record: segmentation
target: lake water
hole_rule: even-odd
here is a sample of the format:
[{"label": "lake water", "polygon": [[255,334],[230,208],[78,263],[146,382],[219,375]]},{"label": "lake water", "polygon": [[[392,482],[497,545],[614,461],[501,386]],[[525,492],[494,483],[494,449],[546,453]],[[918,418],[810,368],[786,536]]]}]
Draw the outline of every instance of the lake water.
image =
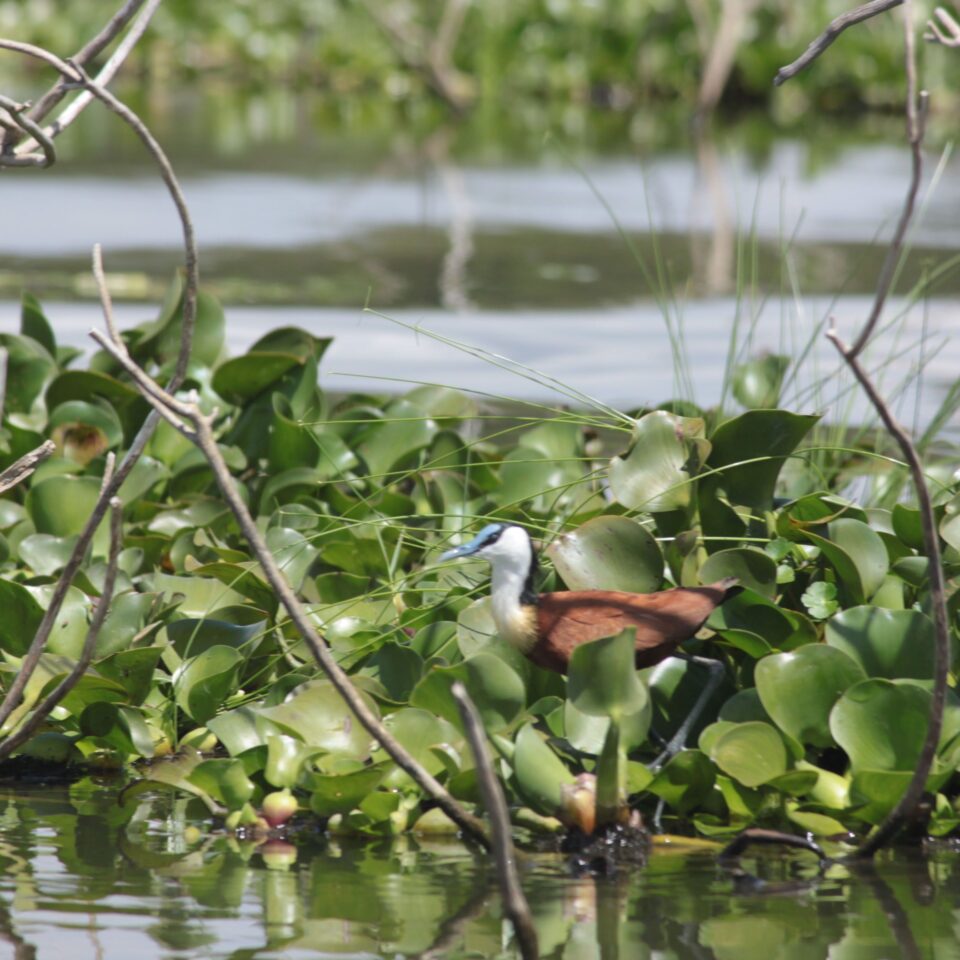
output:
[{"label": "lake water", "polygon": [[[113,784],[86,778],[70,786],[21,785],[0,788],[0,956],[12,958],[245,958],[511,958],[517,956],[509,924],[504,923],[491,867],[456,840],[416,837],[364,842],[301,832],[295,843],[259,849],[213,831],[201,809],[172,794],[143,795],[124,806]],[[645,863],[604,878],[573,878],[559,855],[535,855],[525,861],[522,881],[534,911],[542,956],[571,960],[673,957],[682,960],[811,960],[828,957],[960,958],[957,930],[960,920],[960,861],[951,850],[916,856],[884,856],[873,871],[833,866],[821,877],[812,855],[763,852],[745,855],[739,865],[743,877],[717,864],[716,848],[655,845]]]},{"label": "lake water", "polygon": [[[754,117],[695,140],[683,122],[641,116],[617,119],[584,112],[496,120],[481,117],[462,127],[433,129],[387,114],[329,117],[312,98],[288,96],[240,101],[213,96],[148,100],[140,106],[178,167],[197,224],[204,286],[227,306],[231,347],[238,352],[272,326],[295,324],[336,340],[323,365],[327,387],[398,389],[398,381],[443,382],[486,393],[568,401],[549,381],[626,408],[679,396],[712,405],[722,396],[730,339],[735,336],[738,360],[765,352],[786,353],[798,363],[783,402],[840,418],[869,416],[845,374],[822,333],[831,316],[850,339],[869,310],[870,294],[906,188],[910,162],[899,121],[811,125],[801,133],[777,136],[765,118]],[[65,137],[62,163],[48,171],[5,172],[0,180],[0,210],[15,229],[0,231],[0,327],[14,329],[18,319],[14,298],[24,284],[41,296],[61,337],[80,346],[99,317],[88,269],[90,245],[101,242],[125,323],[148,318],[181,256],[178,222],[150,163],[115,119],[92,112]],[[943,153],[935,136],[927,157],[924,203],[887,321],[869,357],[906,421],[930,419],[960,369],[960,342],[954,337],[960,305],[960,273],[942,267],[960,252],[960,160]],[[425,330],[480,348],[482,358],[436,341]],[[489,362],[488,352],[542,372],[532,376]],[[907,296],[914,285],[938,270],[938,279],[918,297]],[[363,312],[366,304],[398,323]],[[682,345],[678,362],[669,331]]]}]

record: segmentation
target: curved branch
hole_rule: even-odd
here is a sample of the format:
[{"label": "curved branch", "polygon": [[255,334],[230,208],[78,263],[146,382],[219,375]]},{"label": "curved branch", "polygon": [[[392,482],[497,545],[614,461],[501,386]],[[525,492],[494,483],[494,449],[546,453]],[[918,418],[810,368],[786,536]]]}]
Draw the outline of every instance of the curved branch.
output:
[{"label": "curved branch", "polygon": [[868,0],[870,1],[835,18],[819,36],[812,41],[802,55],[790,64],[779,69],[774,79],[774,85],[778,86],[800,73],[825,51],[836,40],[839,35],[849,27],[878,15],[901,4],[905,0]]},{"label": "curved branch", "polygon": [[[198,256],[194,229],[186,202],[172,167],[162,148],[139,117],[110,92],[88,77],[81,65],[63,60],[42,47],[0,38],[0,49],[8,49],[37,59],[55,68],[69,83],[81,85],[122,119],[133,129],[157,164],[163,180],[174,203],[182,227],[185,256],[186,278],[179,354],[168,388],[174,392],[182,381],[187,368],[193,336],[199,280]],[[21,665],[0,706],[0,727],[4,724],[21,700],[27,683],[34,672],[67,593],[89,547],[96,530],[106,514],[110,502],[140,457],[159,420],[159,415],[154,411],[148,415],[115,473],[103,489],[56,585],[48,607]]]},{"label": "curved branch", "polygon": [[898,259],[913,210],[921,173],[924,96],[918,98],[911,0],[905,0],[905,34],[907,89],[906,110],[908,136],[913,156],[913,175],[899,224],[883,267],[873,309],[854,345],[848,348],[833,328],[827,334],[864,390],[888,431],[901,449],[915,487],[921,519],[924,547],[928,562],[935,633],[934,679],[927,732],[912,778],[900,800],[881,825],[858,847],[853,856],[861,859],[871,857],[894,837],[913,813],[925,790],[927,780],[935,758],[942,726],[950,661],[950,626],[946,602],[945,582],[936,520],[930,495],[917,449],[907,432],[897,421],[859,361],[858,356],[870,336],[892,281],[892,264]]}]

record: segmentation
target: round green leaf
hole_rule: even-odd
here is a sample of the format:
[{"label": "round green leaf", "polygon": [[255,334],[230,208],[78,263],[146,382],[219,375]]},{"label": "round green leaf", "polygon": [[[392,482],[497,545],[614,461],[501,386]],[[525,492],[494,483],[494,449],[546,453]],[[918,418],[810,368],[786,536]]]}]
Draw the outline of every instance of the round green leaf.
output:
[{"label": "round green leaf", "polygon": [[786,356],[768,354],[739,365],[734,369],[732,377],[732,387],[735,398],[746,408],[773,408],[778,403],[783,380],[790,363],[790,358]]},{"label": "round green leaf", "polygon": [[711,447],[704,439],[704,423],[702,419],[680,417],[659,409],[647,414],[635,422],[631,446],[625,455],[615,457],[610,461],[609,474],[611,490],[617,502],[632,509],[639,509],[651,513],[666,512],[687,507],[691,501],[691,474],[687,471],[691,461],[703,461]]},{"label": "round green leaf", "polygon": [[95,477],[61,475],[50,477],[32,486],[26,497],[26,506],[37,531],[59,537],[69,537],[79,534],[89,519],[99,495],[100,481]]},{"label": "round green leaf", "polygon": [[517,789],[524,801],[543,814],[554,815],[562,807],[562,786],[574,783],[574,778],[565,765],[537,732],[531,724],[526,724],[517,735],[512,763]]},{"label": "round green leaf", "polygon": [[933,678],[935,637],[932,621],[918,610],[891,610],[868,606],[860,606],[842,611],[830,619],[826,626],[825,637],[827,644],[844,652],[861,666],[868,677],[929,679]]},{"label": "round green leaf", "polygon": [[174,676],[177,703],[195,722],[204,723],[215,715],[227,697],[236,691],[239,672],[244,660],[242,654],[232,647],[217,645],[186,661]]},{"label": "round green leaf", "polygon": [[857,604],[870,599],[883,583],[889,568],[889,560],[886,548],[880,535],[867,524],[855,519],[841,518],[831,522],[829,526],[829,539],[807,530],[806,536],[821,549],[834,567],[842,583]]},{"label": "round green leaf", "polygon": [[766,657],[758,662],[755,669],[756,688],[765,710],[780,728],[802,742],[818,747],[833,746],[833,741],[829,727],[829,714],[838,699],[851,685],[867,678],[861,665],[841,650],[822,644],[809,644],[790,652]]},{"label": "round green leaf", "polygon": [[639,678],[634,665],[636,630],[628,628],[616,636],[582,644],[574,650],[570,661],[568,685],[569,697],[579,711],[592,716],[609,717],[619,720],[649,707],[648,692]]},{"label": "round green leaf", "polygon": [[[320,747],[331,753],[363,761],[369,757],[372,745],[371,737],[347,706],[331,683],[326,680],[314,680],[299,686],[282,704],[258,710],[259,714],[275,723],[310,746]],[[376,705],[369,696],[360,692],[371,712],[378,713]]]},{"label": "round green leaf", "polygon": [[712,583],[727,577],[737,577],[741,585],[769,598],[773,598],[776,592],[777,564],[768,554],[754,547],[740,547],[718,551],[710,555],[699,570],[699,577],[703,583]]},{"label": "round green leaf", "polygon": [[928,691],[912,682],[895,682],[884,679],[868,679],[854,685],[838,700],[830,715],[830,728],[835,740],[849,756],[854,773],[865,770],[908,771],[915,769],[926,733],[931,696]]},{"label": "round green leaf", "polygon": [[569,589],[574,590],[604,589],[640,593],[651,593],[659,589],[663,579],[663,557],[656,540],[648,530],[631,519],[618,516],[601,516],[590,520],[575,530],[561,535],[546,551]]},{"label": "round green leaf", "polygon": [[410,698],[411,705],[438,714],[461,730],[462,724],[458,707],[450,692],[453,683],[459,680],[464,684],[479,712],[487,730],[493,732],[504,729],[515,719],[526,703],[526,692],[522,679],[510,666],[496,655],[481,653],[451,667],[435,666],[416,686]]},{"label": "round green leaf", "polygon": [[765,410],[751,410],[722,424],[711,437],[712,451],[707,462],[707,467],[719,469],[718,481],[732,503],[745,505],[759,511],[769,509],[772,503],[776,482],[785,459],[793,452],[820,417],[812,415],[801,415],[778,409]]},{"label": "round green leaf", "polygon": [[710,758],[729,776],[748,787],[757,787],[787,772],[788,753],[783,739],[772,725],[758,721],[751,721],[738,725],[722,734],[714,743]]}]

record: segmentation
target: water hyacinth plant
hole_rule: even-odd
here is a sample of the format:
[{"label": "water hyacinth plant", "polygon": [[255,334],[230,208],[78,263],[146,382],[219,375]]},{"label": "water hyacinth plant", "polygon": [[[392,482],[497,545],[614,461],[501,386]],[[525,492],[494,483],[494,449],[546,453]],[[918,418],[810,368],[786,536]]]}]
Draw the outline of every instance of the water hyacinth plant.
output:
[{"label": "water hyacinth plant", "polygon": [[[277,564],[368,708],[422,766],[468,809],[478,801],[477,775],[451,688],[460,681],[480,711],[517,824],[544,829],[615,822],[629,806],[649,816],[662,801],[666,826],[724,837],[754,823],[828,836],[867,832],[893,809],[914,769],[925,735],[934,665],[929,579],[917,510],[904,502],[866,507],[847,498],[850,478],[865,468],[860,451],[837,451],[830,475],[812,469],[818,417],[775,407],[781,365],[768,365],[771,383],[738,396],[765,404],[736,413],[668,408],[612,417],[601,411],[535,410],[536,417],[489,421],[473,398],[450,388],[424,385],[397,397],[331,396],[318,385],[326,341],[292,328],[269,332],[240,357],[225,357],[223,312],[203,294],[184,389],[214,421],[218,447]],[[87,670],[19,752],[22,756],[126,768],[141,779],[135,790],[176,786],[225,815],[295,802],[337,830],[377,834],[449,826],[411,776],[388,756],[314,664],[219,491],[209,464],[170,424],[162,422],[120,492],[124,518],[113,595]],[[57,341],[39,303],[26,297],[20,333],[0,336],[7,358],[1,468],[50,438],[57,451],[0,501],[0,593],[11,614],[0,625],[6,674],[15,674],[101,483],[108,456],[127,448],[149,409],[127,374],[106,351],[92,355],[84,368]],[[490,517],[524,524],[543,545],[544,588],[652,590],[737,577],[745,590],[716,611],[688,649],[721,661],[725,677],[684,750],[656,771],[649,764],[686,715],[704,678],[696,666],[674,657],[635,673],[629,635],[578,649],[568,679],[537,668],[495,635],[482,565],[435,563],[441,551],[470,535]],[[98,530],[21,702],[2,729],[9,737],[78,661],[108,567],[110,536]],[[960,825],[954,774],[960,761],[960,702],[951,690],[928,788],[932,797],[926,830],[942,836]],[[182,283],[177,277],[159,318],[123,334],[130,353],[147,372],[161,372],[175,356]],[[933,490],[946,575],[958,573],[958,478],[949,476]],[[576,791],[595,777],[586,808]],[[956,595],[949,601],[956,640]]]}]

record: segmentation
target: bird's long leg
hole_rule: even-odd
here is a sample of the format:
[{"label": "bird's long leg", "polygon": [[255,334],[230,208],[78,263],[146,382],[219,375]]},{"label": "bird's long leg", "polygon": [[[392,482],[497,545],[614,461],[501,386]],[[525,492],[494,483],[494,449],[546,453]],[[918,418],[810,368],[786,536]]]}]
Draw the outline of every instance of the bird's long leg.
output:
[{"label": "bird's long leg", "polygon": [[724,665],[719,661],[708,658],[674,652],[674,656],[702,666],[708,670],[710,675],[695,704],[671,739],[667,742],[663,750],[648,768],[653,772],[659,771],[663,765],[684,748],[690,732],[702,713],[706,705],[721,683],[724,675]]}]

